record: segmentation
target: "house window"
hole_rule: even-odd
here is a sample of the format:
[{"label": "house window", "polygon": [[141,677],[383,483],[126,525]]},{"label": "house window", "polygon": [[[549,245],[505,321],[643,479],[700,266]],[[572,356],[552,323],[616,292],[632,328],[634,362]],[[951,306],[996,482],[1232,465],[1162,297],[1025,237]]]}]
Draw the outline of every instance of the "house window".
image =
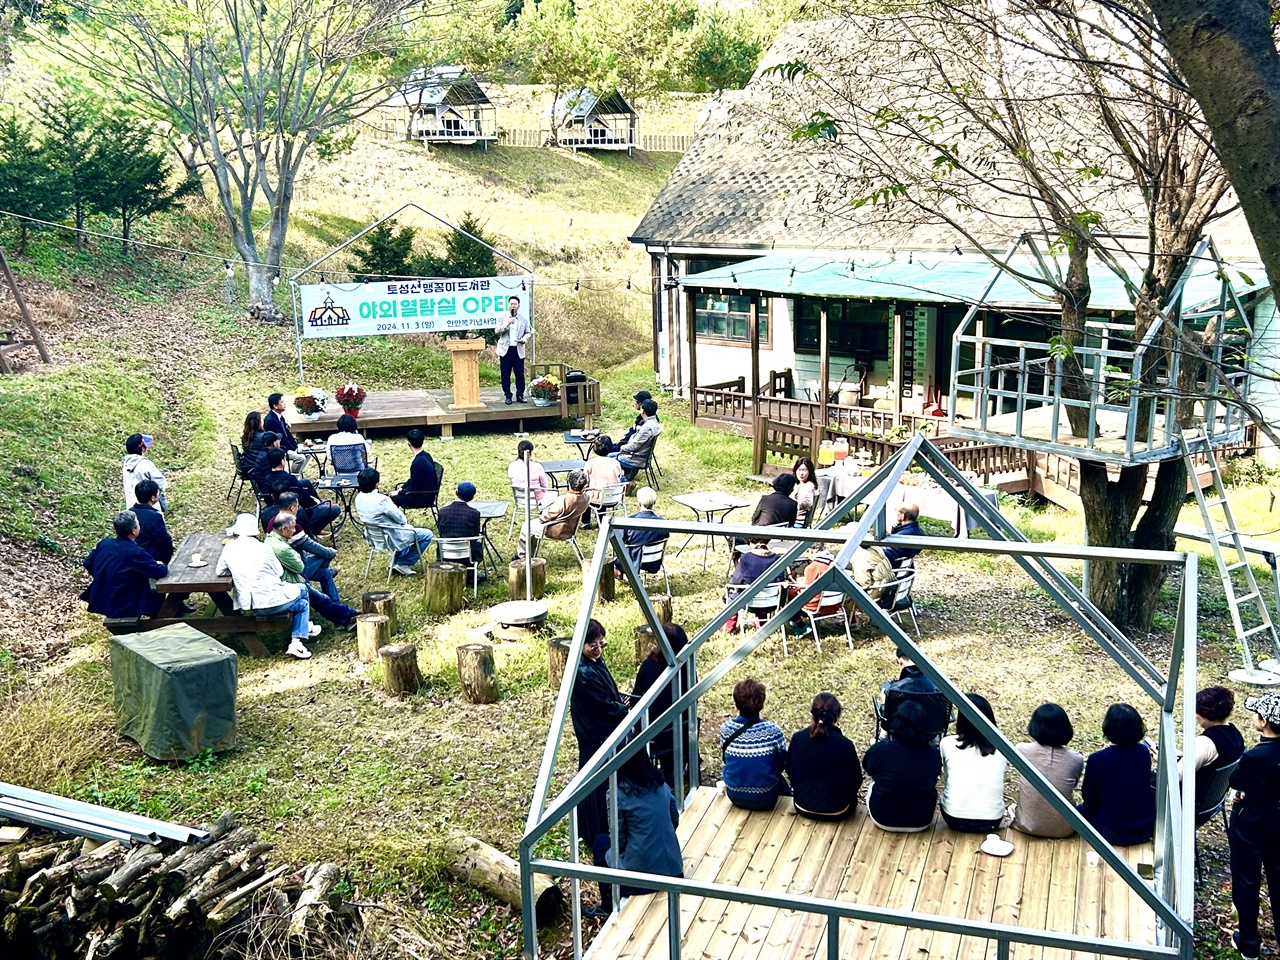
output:
[{"label": "house window", "polygon": [[[883,361],[889,360],[889,345],[895,304],[884,302],[858,302],[846,300],[827,301],[828,317],[828,349],[831,354],[851,357],[869,353],[868,359]],[[798,301],[795,333],[797,353],[819,353],[819,341],[821,299],[803,298]]]},{"label": "house window", "polygon": [[[698,293],[694,295],[695,315],[695,331],[699,338],[749,342],[749,329],[751,296],[724,294]],[[757,319],[760,343],[765,344],[769,342],[769,299],[761,299]]]}]

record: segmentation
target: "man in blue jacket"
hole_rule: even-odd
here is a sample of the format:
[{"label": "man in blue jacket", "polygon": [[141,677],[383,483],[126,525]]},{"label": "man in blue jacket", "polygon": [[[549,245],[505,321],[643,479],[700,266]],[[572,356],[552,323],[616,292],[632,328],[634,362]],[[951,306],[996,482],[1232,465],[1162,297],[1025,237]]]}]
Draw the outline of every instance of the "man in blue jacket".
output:
[{"label": "man in blue jacket", "polygon": [[285,417],[286,406],[283,395],[277,392],[269,395],[267,399],[268,411],[263,420],[263,430],[274,433],[280,437],[280,447],[286,451],[289,472],[300,475],[306,462],[306,456],[298,452],[298,442],[292,433]]},{"label": "man in blue jacket", "polygon": [[113,518],[115,537],[102,539],[82,562],[94,580],[80,597],[88,602],[89,612],[109,618],[135,618],[141,616],[155,616],[164,600],[153,588],[150,581],[168,576],[168,566],[156,560],[135,542],[140,530],[137,516],[131,511],[122,511]]},{"label": "man in blue jacket", "polygon": [[159,563],[168,564],[172,559],[174,552],[173,540],[167,529],[163,513],[159,509],[159,486],[154,480],[147,479],[136,483],[135,492],[138,502],[131,509],[139,524],[139,534],[134,542],[145,551]]}]

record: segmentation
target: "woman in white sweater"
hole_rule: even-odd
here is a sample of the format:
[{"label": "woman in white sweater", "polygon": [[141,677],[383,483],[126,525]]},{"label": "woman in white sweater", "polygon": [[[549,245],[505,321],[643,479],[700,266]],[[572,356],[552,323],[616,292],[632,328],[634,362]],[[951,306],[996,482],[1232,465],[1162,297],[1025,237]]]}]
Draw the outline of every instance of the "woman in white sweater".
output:
[{"label": "woman in white sweater", "polygon": [[[951,828],[960,832],[985,834],[997,830],[1004,814],[1004,779],[1007,763],[1005,758],[962,712],[956,720],[956,734],[942,739],[940,749],[946,782],[941,802],[942,817]],[[988,701],[980,695],[971,693],[966,696],[982,715],[995,724],[993,711]]]}]

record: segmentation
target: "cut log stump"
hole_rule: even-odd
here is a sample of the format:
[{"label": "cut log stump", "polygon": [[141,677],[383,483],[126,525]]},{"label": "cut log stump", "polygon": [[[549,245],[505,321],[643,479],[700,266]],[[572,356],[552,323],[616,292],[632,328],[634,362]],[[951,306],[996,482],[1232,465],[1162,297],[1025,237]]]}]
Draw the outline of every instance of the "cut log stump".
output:
[{"label": "cut log stump", "polygon": [[390,621],[389,633],[391,637],[398,636],[399,628],[395,593],[387,591],[373,591],[362,594],[362,613],[374,613],[386,615]]},{"label": "cut log stump", "polygon": [[[508,583],[509,599],[514,600],[521,600],[525,599],[526,582],[524,557],[510,562],[508,570]],[[540,599],[545,595],[546,577],[546,562],[545,558],[534,557],[532,561],[532,595],[527,599],[534,600]]]},{"label": "cut log stump", "polygon": [[466,591],[467,568],[460,564],[445,562],[435,562],[427,565],[424,586],[424,596],[426,613],[436,615],[451,615],[463,610]]},{"label": "cut log stump", "polygon": [[635,658],[637,663],[643,661],[656,646],[656,641],[652,630],[647,624],[634,627],[635,643]]},{"label": "cut log stump", "polygon": [[379,652],[383,669],[384,690],[391,696],[400,697],[414,693],[422,686],[423,680],[418,664],[416,645],[409,643],[397,643],[383,647]]},{"label": "cut log stump", "polygon": [[[614,601],[616,594],[616,588],[613,563],[605,563],[601,571],[598,581],[597,597],[603,601]],[[588,571],[590,566],[584,566],[584,572]]]},{"label": "cut log stump", "polygon": [[572,637],[556,637],[549,640],[547,645],[548,655],[548,683],[551,691],[558,691],[561,685],[566,668]]},{"label": "cut log stump", "polygon": [[484,704],[497,702],[499,698],[498,686],[492,645],[483,643],[468,643],[457,646],[457,658],[462,690],[465,698],[469,703]]},{"label": "cut log stump", "polygon": [[669,595],[652,595],[649,599],[656,613],[660,623],[665,624],[674,622],[673,608],[673,598]]},{"label": "cut log stump", "polygon": [[[446,867],[451,874],[496,897],[519,911],[522,906],[519,864],[512,858],[486,843],[473,837],[457,834],[445,840]],[[545,874],[534,874],[533,883],[536,923],[540,928],[555,922],[561,914],[565,900],[563,891]]]},{"label": "cut log stump", "polygon": [[363,614],[357,617],[357,639],[359,659],[364,662],[371,662],[377,659],[379,649],[390,642],[390,618],[383,614]]}]

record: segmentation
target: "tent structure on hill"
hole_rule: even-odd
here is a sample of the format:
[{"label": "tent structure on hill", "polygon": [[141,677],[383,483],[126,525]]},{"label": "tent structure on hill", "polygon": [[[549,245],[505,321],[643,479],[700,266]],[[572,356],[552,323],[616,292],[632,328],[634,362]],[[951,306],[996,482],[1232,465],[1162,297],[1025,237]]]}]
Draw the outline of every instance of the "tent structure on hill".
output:
[{"label": "tent structure on hill", "polygon": [[551,108],[553,117],[558,121],[557,144],[575,150],[625,150],[630,154],[638,145],[638,115],[636,109],[615,89],[601,96],[584,87],[566,92],[556,99]]},{"label": "tent structure on hill", "polygon": [[472,75],[462,66],[440,66],[415,71],[394,95],[384,103],[382,107],[407,111],[406,137],[431,144],[486,144],[497,141],[496,108]]}]

